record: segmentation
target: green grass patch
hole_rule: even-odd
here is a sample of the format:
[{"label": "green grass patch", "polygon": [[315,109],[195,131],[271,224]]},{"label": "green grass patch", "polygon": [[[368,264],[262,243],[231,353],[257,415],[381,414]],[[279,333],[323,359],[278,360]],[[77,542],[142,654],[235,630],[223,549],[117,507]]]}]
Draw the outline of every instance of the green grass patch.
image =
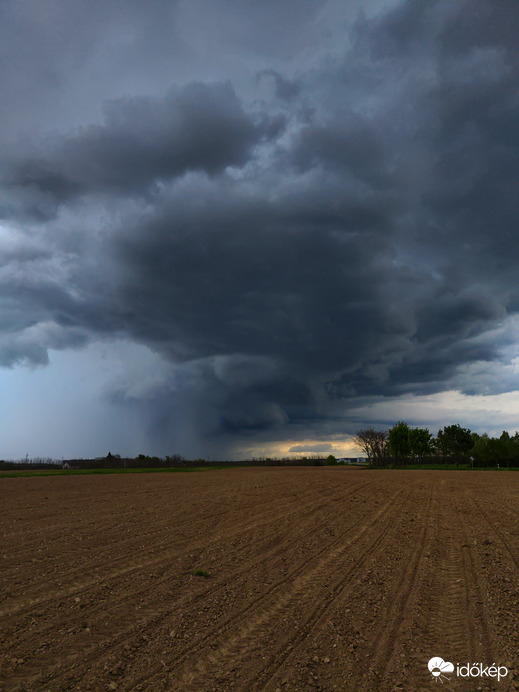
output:
[{"label": "green grass patch", "polygon": [[467,470],[471,470],[470,464],[458,464],[456,467],[456,464],[419,464],[415,465],[413,464],[400,467],[393,467],[396,468],[400,468],[406,470]]},{"label": "green grass patch", "polygon": [[194,569],[192,573],[194,577],[195,576],[202,577],[206,579],[211,577],[210,573],[204,570],[200,569]]},{"label": "green grass patch", "polygon": [[512,467],[508,468],[504,466],[498,468],[494,466],[488,467],[476,467],[472,468],[470,464],[458,464],[457,466],[454,464],[419,464],[415,465],[394,466],[375,468],[377,467],[369,467],[374,470],[440,470],[457,471],[455,470],[464,471],[519,471],[519,467]]},{"label": "green grass patch", "polygon": [[79,469],[33,470],[8,471],[0,472],[0,478],[32,477],[41,476],[63,476],[86,475],[103,475],[124,474],[147,473],[173,473],[194,472],[216,470],[235,467],[216,465],[212,466],[194,467],[156,468],[126,468],[116,469],[112,468],[102,469]]}]

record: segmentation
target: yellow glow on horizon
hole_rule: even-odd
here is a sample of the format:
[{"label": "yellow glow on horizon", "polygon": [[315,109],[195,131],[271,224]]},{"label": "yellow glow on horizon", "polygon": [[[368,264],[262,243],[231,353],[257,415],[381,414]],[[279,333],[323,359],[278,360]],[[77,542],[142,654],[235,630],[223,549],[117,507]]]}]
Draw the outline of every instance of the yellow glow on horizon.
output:
[{"label": "yellow glow on horizon", "polygon": [[331,454],[339,458],[344,457],[353,457],[360,456],[361,452],[355,445],[353,437],[349,436],[333,436],[333,438],[328,440],[309,438],[309,439],[266,442],[262,444],[245,449],[236,450],[235,456],[243,458],[283,458],[287,457],[292,458],[317,456],[325,457]]}]

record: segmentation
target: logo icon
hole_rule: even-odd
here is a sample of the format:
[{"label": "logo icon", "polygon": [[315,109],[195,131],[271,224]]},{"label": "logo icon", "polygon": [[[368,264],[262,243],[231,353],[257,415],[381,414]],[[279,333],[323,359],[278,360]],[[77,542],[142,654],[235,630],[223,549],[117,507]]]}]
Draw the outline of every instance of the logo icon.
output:
[{"label": "logo icon", "polygon": [[454,672],[454,667],[453,663],[444,661],[441,657],[434,657],[429,660],[428,664],[428,668],[436,682],[439,680],[443,685],[443,680],[450,680],[444,673],[450,673]]}]

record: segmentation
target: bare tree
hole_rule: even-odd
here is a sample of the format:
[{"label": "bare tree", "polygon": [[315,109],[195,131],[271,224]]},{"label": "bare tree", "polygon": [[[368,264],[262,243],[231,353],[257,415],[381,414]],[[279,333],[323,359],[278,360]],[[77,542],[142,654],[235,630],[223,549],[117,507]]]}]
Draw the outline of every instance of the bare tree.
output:
[{"label": "bare tree", "polygon": [[356,443],[366,454],[370,463],[375,466],[383,466],[385,460],[388,435],[387,431],[377,431],[372,428],[359,430],[355,438]]}]

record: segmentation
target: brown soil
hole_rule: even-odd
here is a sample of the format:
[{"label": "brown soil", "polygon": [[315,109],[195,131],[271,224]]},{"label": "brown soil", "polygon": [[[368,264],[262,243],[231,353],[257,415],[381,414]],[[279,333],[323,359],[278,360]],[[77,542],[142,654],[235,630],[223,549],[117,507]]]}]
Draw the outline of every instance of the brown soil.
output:
[{"label": "brown soil", "polygon": [[[0,690],[65,691],[203,691],[438,690],[426,664],[435,655],[457,664],[505,665],[511,672],[499,683],[487,678],[468,681],[451,674],[443,689],[519,689],[519,472],[374,471],[338,468],[247,468],[198,473],[14,478],[1,479],[2,521],[0,600]],[[209,578],[192,575],[195,569],[207,570]]]}]

